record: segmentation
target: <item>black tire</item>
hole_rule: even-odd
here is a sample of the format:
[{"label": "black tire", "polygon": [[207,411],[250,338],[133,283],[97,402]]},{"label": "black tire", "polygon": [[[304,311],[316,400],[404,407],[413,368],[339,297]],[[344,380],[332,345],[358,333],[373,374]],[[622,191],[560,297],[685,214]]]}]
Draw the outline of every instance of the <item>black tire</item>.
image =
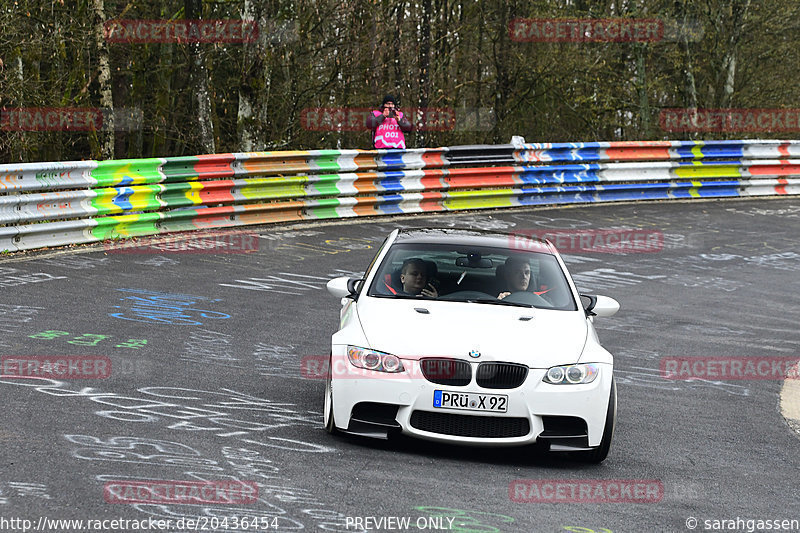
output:
[{"label": "black tire", "polygon": [[616,384],[612,377],[612,382],[609,402],[602,440],[599,446],[589,451],[573,452],[575,458],[583,462],[598,464],[605,460],[608,455],[615,428],[617,409],[617,393]]},{"label": "black tire", "polygon": [[332,368],[333,360],[332,362],[332,355],[329,361],[329,366],[326,379],[324,407],[324,426],[326,431],[330,434],[335,435],[340,433],[335,424],[333,405],[332,382]]}]

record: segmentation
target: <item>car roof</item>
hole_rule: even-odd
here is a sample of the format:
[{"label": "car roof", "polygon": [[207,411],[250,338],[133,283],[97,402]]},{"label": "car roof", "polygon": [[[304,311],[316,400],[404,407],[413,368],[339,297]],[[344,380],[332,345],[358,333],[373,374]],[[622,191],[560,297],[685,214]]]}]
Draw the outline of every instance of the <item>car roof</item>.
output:
[{"label": "car roof", "polygon": [[530,252],[549,253],[554,254],[555,250],[550,243],[534,235],[532,231],[522,231],[506,233],[491,231],[450,228],[410,228],[400,230],[394,243],[411,244],[450,244],[491,247]]}]

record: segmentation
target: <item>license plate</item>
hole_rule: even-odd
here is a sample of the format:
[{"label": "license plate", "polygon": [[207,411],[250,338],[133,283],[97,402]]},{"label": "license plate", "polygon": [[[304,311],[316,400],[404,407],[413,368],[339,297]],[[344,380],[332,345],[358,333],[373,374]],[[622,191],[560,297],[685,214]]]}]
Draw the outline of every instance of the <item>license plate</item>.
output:
[{"label": "license plate", "polygon": [[507,395],[465,393],[435,390],[433,400],[433,408],[444,408],[464,410],[506,413],[507,409]]}]

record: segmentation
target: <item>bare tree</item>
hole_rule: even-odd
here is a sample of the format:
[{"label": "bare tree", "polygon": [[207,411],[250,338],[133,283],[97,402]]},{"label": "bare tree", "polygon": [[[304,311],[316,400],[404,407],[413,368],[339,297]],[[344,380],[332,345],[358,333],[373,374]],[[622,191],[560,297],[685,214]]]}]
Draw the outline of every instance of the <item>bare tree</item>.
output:
[{"label": "bare tree", "polygon": [[237,113],[238,145],[240,151],[263,150],[267,143],[265,127],[268,121],[268,101],[271,78],[271,74],[267,66],[266,57],[269,51],[270,35],[269,28],[276,22],[265,17],[265,9],[270,4],[256,0],[244,0],[244,7],[242,12],[243,32],[248,36],[242,46],[242,64],[241,79],[238,91],[239,100]]},{"label": "bare tree", "polygon": [[115,152],[115,138],[114,107],[111,74],[110,58],[104,32],[106,20],[104,0],[92,0],[92,6],[94,13],[94,30],[95,44],[98,55],[98,81],[100,88],[100,104],[104,112],[103,126],[99,134],[101,155],[103,159],[113,159]]},{"label": "bare tree", "polygon": [[[198,42],[192,42],[188,44],[191,64],[191,76],[193,93],[196,104],[196,121],[202,149],[205,153],[215,153],[214,128],[209,87],[209,74],[202,44]],[[202,18],[202,7],[201,0],[185,0],[185,10],[188,20],[197,20]]]}]

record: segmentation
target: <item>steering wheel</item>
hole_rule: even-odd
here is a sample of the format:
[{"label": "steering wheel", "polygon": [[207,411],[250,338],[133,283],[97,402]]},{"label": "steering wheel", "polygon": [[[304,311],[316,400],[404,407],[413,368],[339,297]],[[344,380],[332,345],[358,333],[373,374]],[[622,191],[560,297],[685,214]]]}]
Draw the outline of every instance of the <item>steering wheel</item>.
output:
[{"label": "steering wheel", "polygon": [[504,298],[503,301],[507,301],[511,303],[517,303],[533,305],[535,307],[553,307],[553,304],[547,299],[540,295],[526,291],[518,291],[512,293]]},{"label": "steering wheel", "polygon": [[469,290],[465,290],[463,291],[458,291],[448,294],[444,296],[440,296],[439,300],[462,300],[477,299],[490,298],[494,298],[496,297],[485,292]]}]

